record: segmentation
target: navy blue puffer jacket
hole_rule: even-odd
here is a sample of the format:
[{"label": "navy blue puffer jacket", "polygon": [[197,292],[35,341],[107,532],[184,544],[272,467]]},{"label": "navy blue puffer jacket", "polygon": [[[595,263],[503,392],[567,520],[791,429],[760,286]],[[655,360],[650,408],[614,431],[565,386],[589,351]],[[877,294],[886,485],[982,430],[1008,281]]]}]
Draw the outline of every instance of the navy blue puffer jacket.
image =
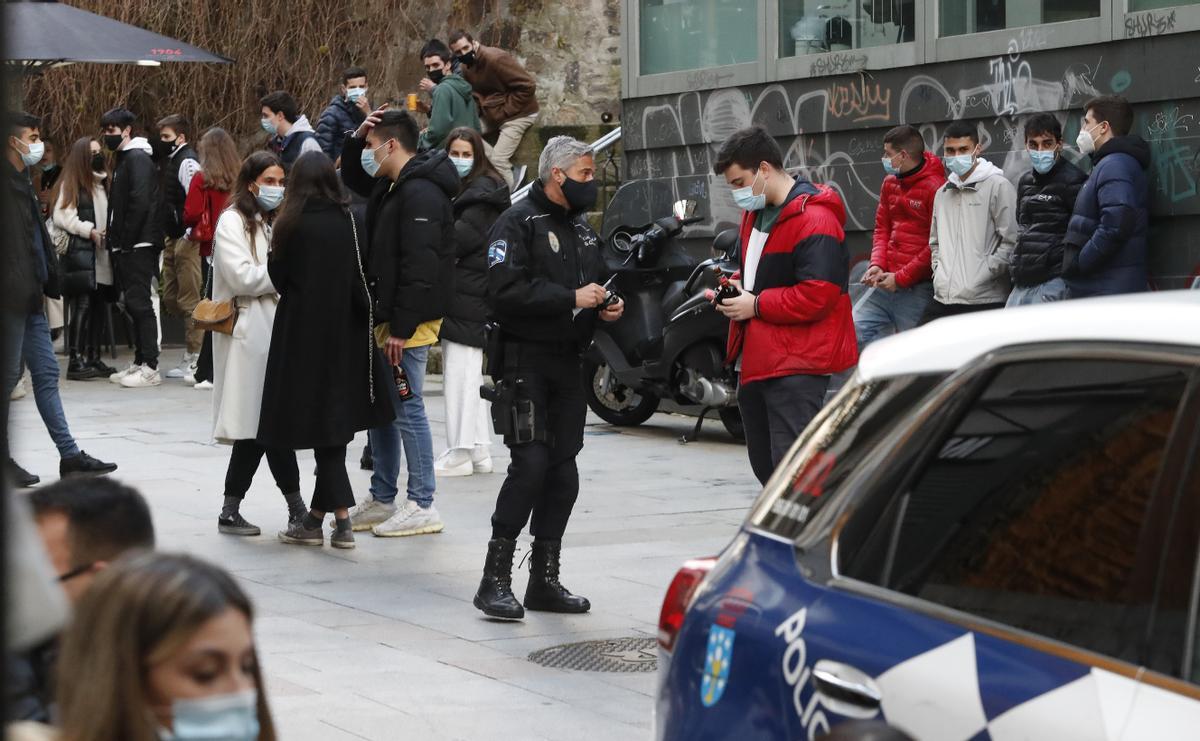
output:
[{"label": "navy blue puffer jacket", "polygon": [[337,95],[331,101],[329,105],[321,115],[317,125],[316,136],[322,149],[330,159],[336,162],[341,153],[346,133],[357,129],[365,119],[365,114],[343,96]]},{"label": "navy blue puffer jacket", "polygon": [[1095,166],[1079,194],[1067,230],[1063,274],[1073,298],[1145,291],[1147,287],[1147,244],[1149,200],[1147,169],[1151,159],[1149,147],[1141,137],[1133,135],[1112,138],[1091,156]]}]

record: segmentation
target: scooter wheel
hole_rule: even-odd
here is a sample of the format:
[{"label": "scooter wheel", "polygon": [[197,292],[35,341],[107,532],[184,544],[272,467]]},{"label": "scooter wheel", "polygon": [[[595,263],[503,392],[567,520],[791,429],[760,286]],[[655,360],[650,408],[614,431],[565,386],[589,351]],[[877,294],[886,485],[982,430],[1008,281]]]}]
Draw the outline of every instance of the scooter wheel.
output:
[{"label": "scooter wheel", "polygon": [[638,391],[622,384],[608,372],[607,364],[585,359],[582,369],[582,381],[588,406],[604,421],[617,426],[637,426],[648,420],[657,410],[660,399],[654,395]]},{"label": "scooter wheel", "polygon": [[736,439],[740,441],[745,441],[745,432],[743,422],[739,407],[734,406],[721,408],[718,413],[721,421],[726,430]]}]

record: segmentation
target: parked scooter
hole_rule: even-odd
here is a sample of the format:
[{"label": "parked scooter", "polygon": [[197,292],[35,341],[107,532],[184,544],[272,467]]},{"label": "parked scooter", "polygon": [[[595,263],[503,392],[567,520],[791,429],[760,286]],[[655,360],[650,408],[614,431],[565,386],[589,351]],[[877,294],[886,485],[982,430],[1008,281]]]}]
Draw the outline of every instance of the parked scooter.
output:
[{"label": "parked scooter", "polygon": [[705,292],[719,287],[720,279],[736,272],[737,233],[731,229],[719,234],[714,241],[714,257],[702,262],[689,255],[675,239],[686,225],[701,220],[694,217],[695,201],[676,201],[672,214],[635,233],[616,230],[603,247],[606,267],[612,276],[605,287],[626,301],[623,320],[597,328],[593,344],[584,359],[583,381],[588,404],[600,418],[619,426],[640,426],[656,412],[662,400],[669,399],[680,405],[702,407],[698,421],[684,441],[696,440],[706,415],[715,409],[727,430],[740,439],[744,435],[736,399],[736,375],[724,365],[729,321],[717,312]]}]

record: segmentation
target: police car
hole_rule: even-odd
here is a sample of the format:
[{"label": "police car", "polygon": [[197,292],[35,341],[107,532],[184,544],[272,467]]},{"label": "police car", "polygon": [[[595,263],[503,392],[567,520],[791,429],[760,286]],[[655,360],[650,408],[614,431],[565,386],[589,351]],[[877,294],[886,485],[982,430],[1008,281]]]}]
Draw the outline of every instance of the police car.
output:
[{"label": "police car", "polygon": [[1057,741],[1165,741],[1200,737],[1200,292],[1178,291],[1014,309],[946,319],[870,346],[852,379],[804,432],[765,488],[738,534],[717,558],[695,559],[677,573],[662,605],[656,731],[659,739],[814,739],[846,719],[881,719],[923,741],[1050,739]]}]

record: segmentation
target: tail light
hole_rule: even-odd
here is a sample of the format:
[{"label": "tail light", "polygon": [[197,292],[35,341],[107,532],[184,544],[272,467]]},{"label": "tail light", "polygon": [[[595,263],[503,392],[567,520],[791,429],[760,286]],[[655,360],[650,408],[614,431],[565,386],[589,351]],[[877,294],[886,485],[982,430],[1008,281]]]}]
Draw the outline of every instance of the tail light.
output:
[{"label": "tail light", "polygon": [[659,646],[669,653],[673,651],[677,638],[686,614],[701,583],[716,563],[716,557],[689,560],[681,567],[670,584],[662,605],[659,622],[658,640]]}]

